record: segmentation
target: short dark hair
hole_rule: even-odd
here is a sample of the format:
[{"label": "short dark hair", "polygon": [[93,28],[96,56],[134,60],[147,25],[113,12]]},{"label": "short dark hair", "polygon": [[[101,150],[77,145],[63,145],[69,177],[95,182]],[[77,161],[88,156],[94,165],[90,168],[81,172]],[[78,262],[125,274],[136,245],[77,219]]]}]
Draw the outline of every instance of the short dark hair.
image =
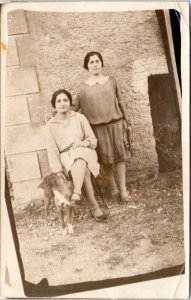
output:
[{"label": "short dark hair", "polygon": [[84,67],[87,71],[88,69],[88,64],[91,56],[97,55],[99,58],[102,64],[102,68],[104,65],[102,56],[99,52],[95,51],[91,51],[93,52],[88,52],[85,57],[84,60]]},{"label": "short dark hair", "polygon": [[61,90],[58,90],[52,94],[51,103],[52,107],[55,108],[55,104],[57,96],[63,93],[64,94],[67,96],[70,102],[70,105],[72,105],[72,96],[68,91],[64,89],[59,89]]}]

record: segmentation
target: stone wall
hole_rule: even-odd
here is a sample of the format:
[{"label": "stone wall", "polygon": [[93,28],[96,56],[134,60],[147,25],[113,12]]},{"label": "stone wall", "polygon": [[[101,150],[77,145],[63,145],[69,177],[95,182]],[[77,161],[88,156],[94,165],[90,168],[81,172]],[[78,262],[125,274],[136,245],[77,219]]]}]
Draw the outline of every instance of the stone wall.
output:
[{"label": "stone wall", "polygon": [[113,12],[87,13],[55,13],[14,11],[9,14],[9,47],[7,61],[6,112],[6,151],[8,166],[17,203],[22,203],[42,197],[41,193],[37,187],[41,177],[47,172],[48,166],[45,141],[43,131],[44,118],[51,110],[50,101],[52,92],[63,87],[69,90],[75,96],[76,88],[87,76],[87,72],[82,68],[84,55],[89,51],[96,50],[102,53],[105,65],[104,70],[105,74],[114,75],[120,84],[129,115],[133,126],[134,152],[133,157],[128,159],[127,166],[128,179],[145,178],[158,172],[158,163],[154,139],[148,92],[148,77],[152,74],[161,74],[168,73],[167,65],[159,27],[156,16],[155,11],[125,12],[117,13]]},{"label": "stone wall", "polygon": [[[34,119],[33,115],[38,108],[40,112],[40,108],[37,104],[40,98],[39,91],[39,85],[35,66],[28,67],[21,64],[21,60],[18,49],[17,39],[29,36],[27,23],[24,11],[16,11],[9,14],[8,32],[9,36],[8,41],[8,51],[6,64],[7,68],[6,77],[6,90],[5,113],[5,149],[9,178],[12,184],[13,194],[15,200],[13,204],[17,207],[24,207],[28,201],[42,198],[42,191],[38,189],[38,186],[41,181],[42,171],[39,165],[39,152],[46,148],[42,126],[39,118]],[[30,108],[35,106],[35,110]],[[38,111],[37,116],[40,115]]]}]

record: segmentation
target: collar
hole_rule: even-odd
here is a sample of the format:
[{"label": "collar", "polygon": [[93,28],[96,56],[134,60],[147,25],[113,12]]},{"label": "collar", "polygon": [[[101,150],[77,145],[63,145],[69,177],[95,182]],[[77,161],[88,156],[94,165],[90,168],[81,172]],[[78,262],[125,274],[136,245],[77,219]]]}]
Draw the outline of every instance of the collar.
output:
[{"label": "collar", "polygon": [[[48,122],[53,123],[62,123],[62,120],[58,120],[54,117],[56,116],[52,117]],[[78,113],[71,110],[71,114],[70,117],[73,117]]]},{"label": "collar", "polygon": [[95,86],[96,84],[100,84],[101,85],[108,81],[109,80],[109,76],[106,76],[102,78],[97,79],[95,82],[88,81],[90,80],[85,81],[86,84],[90,86]]}]

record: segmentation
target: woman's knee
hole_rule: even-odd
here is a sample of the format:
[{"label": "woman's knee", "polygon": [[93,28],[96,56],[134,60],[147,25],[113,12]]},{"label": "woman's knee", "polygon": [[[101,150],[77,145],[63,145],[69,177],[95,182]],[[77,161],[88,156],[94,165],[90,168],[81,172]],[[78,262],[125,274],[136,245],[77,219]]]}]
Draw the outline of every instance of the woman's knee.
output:
[{"label": "woman's knee", "polygon": [[81,171],[83,168],[83,171],[86,167],[86,163],[83,159],[79,158],[75,160],[71,167],[71,171],[74,171],[75,169],[75,173],[77,171]]},{"label": "woman's knee", "polygon": [[81,158],[77,158],[74,162],[74,164],[84,166],[84,168],[87,164],[85,160]]}]

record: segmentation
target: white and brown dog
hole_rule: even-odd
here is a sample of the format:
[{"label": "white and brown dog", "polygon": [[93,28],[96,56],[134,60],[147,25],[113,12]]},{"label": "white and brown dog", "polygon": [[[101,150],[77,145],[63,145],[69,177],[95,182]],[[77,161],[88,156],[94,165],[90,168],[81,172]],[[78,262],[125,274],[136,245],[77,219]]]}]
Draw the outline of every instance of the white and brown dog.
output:
[{"label": "white and brown dog", "polygon": [[72,182],[65,177],[64,174],[59,174],[53,173],[51,174],[46,176],[43,180],[43,181],[38,187],[43,189],[44,191],[44,220],[46,227],[48,224],[48,210],[51,199],[54,199],[55,205],[60,223],[63,235],[71,234],[73,233],[73,229],[74,211],[75,201],[70,201],[73,190],[73,186]]}]

